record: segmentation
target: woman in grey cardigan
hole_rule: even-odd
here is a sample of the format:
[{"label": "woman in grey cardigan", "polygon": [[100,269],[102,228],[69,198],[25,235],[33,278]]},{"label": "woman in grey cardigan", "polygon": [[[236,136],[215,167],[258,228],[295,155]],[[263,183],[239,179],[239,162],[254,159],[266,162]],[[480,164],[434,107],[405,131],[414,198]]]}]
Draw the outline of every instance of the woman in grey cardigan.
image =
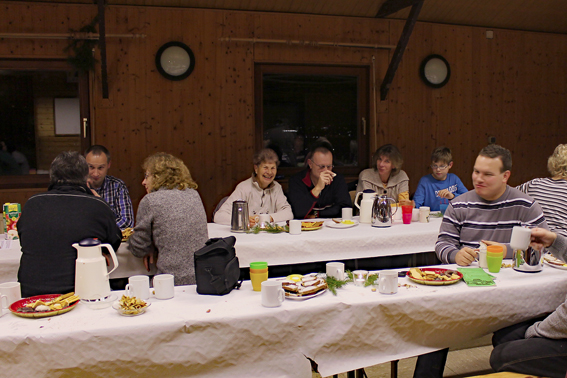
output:
[{"label": "woman in grey cardigan", "polygon": [[197,191],[197,184],[192,180],[189,170],[181,160],[171,155],[164,153],[157,153],[146,158],[142,166],[145,172],[145,178],[142,183],[146,188],[147,194],[140,202],[138,209],[134,233],[129,240],[130,250],[134,256],[144,257],[146,263],[157,257],[156,265],[158,274],[165,273],[174,274],[175,285],[182,285],[195,284],[194,257],[194,252],[203,247],[208,239],[207,218],[201,199]]}]

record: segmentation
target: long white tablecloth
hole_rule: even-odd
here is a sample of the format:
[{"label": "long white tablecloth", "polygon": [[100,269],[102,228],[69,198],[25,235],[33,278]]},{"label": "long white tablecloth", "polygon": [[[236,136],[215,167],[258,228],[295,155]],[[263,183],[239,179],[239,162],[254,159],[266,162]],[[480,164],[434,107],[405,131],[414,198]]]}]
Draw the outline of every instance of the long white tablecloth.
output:
[{"label": "long white tablecloth", "polygon": [[134,317],[122,317],[114,309],[92,310],[81,304],[67,314],[45,319],[27,319],[8,314],[0,319],[0,377],[93,376],[118,377],[297,377],[311,377],[307,356],[317,363],[322,377],[449,347],[483,336],[503,327],[550,312],[565,300],[567,289],[567,272],[545,266],[542,273],[521,273],[508,268],[496,274],[497,287],[470,288],[463,282],[447,286],[426,286],[414,284],[406,278],[400,278],[399,293],[392,295],[384,295],[350,284],[333,296],[330,292],[306,301],[286,300],[279,308],[264,308],[260,303],[261,293],[251,291],[250,281],[245,281],[242,288],[222,297],[197,295],[194,286],[175,287],[175,299],[163,301],[152,299],[152,304],[145,315]]},{"label": "long white tablecloth", "polygon": [[[236,236],[236,251],[241,267],[248,267],[251,261],[266,261],[273,266],[325,261],[356,259],[372,257],[400,255],[433,251],[442,218],[431,218],[431,222],[427,223],[412,222],[411,224],[394,223],[391,227],[385,228],[372,227],[368,224],[360,224],[352,228],[340,229],[325,227],[319,230],[303,232],[299,235],[261,233],[257,234],[231,233],[230,226],[208,223],[208,233],[210,238]],[[142,259],[133,256],[128,249],[127,243],[122,243],[117,252],[119,268],[111,274],[110,278],[123,278],[141,274],[156,274],[155,265],[149,273],[145,268]],[[21,255],[17,240],[10,249],[0,249],[0,283],[16,281]]]},{"label": "long white tablecloth", "polygon": [[[122,243],[116,252],[117,258],[119,264],[117,269],[110,274],[110,279],[119,278],[126,278],[137,274],[154,275],[156,272],[156,267],[152,266],[149,273],[144,266],[143,260],[132,255],[128,248],[128,243]],[[0,283],[17,281],[17,275],[22,254],[18,240],[14,240],[9,249],[0,248]],[[108,270],[112,269],[112,263]]]},{"label": "long white tablecloth", "polygon": [[353,259],[410,254],[434,251],[441,222],[441,218],[432,218],[429,223],[413,222],[407,225],[396,223],[387,228],[379,228],[373,227],[369,224],[360,224],[354,227],[342,229],[325,227],[315,231],[305,231],[298,235],[291,235],[286,233],[274,234],[263,232],[258,234],[230,233],[230,226],[221,225],[212,223],[208,224],[209,238],[224,237],[232,235],[236,237],[237,241],[235,246],[241,267],[247,267],[252,261],[267,261],[269,265],[285,265],[299,263]]}]

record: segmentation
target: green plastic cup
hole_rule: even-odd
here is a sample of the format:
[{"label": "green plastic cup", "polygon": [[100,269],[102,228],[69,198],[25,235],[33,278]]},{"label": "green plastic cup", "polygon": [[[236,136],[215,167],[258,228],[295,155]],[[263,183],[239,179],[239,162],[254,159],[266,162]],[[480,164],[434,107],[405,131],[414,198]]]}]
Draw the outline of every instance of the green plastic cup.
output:
[{"label": "green plastic cup", "polygon": [[268,267],[268,263],[266,262],[251,262],[250,264],[250,268],[253,269],[258,270],[265,269]]},{"label": "green plastic cup", "polygon": [[488,271],[491,273],[497,273],[500,271],[503,259],[503,255],[499,255],[487,254],[487,261]]}]

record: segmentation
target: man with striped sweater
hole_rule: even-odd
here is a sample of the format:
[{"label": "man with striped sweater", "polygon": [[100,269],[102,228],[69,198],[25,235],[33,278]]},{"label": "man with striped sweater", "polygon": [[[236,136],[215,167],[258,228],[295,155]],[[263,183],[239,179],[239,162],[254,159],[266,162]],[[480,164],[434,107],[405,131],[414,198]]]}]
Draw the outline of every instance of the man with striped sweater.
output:
[{"label": "man with striped sweater", "polygon": [[527,226],[548,228],[540,205],[526,194],[506,184],[511,174],[512,160],[510,151],[498,145],[489,145],[481,150],[475,162],[472,177],[474,189],[452,200],[444,216],[435,248],[438,258],[445,263],[456,263],[462,266],[470,265],[477,255],[477,250],[480,241],[496,242],[507,246],[507,258],[512,258],[512,252],[509,243],[513,226]]},{"label": "man with striped sweater", "polygon": [[[443,219],[435,249],[438,257],[444,263],[456,263],[462,266],[468,266],[475,260],[481,240],[487,244],[499,243],[507,246],[507,257],[512,257],[512,251],[509,244],[513,226],[528,226],[548,228],[540,205],[526,194],[507,185],[511,172],[512,160],[510,151],[498,145],[489,145],[481,150],[475,162],[472,177],[474,189],[451,200]],[[442,378],[449,349],[443,349],[438,351],[419,356],[414,372],[414,378]]]}]

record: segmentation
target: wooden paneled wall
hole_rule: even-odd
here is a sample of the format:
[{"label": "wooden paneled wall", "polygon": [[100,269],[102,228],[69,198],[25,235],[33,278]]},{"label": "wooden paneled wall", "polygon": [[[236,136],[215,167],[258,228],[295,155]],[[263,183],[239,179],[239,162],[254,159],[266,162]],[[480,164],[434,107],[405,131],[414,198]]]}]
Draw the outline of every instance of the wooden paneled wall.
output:
[{"label": "wooden paneled wall", "polygon": [[[146,34],[145,38],[107,38],[109,99],[102,99],[99,68],[92,76],[91,121],[94,127],[93,142],[106,145],[114,155],[110,173],[126,181],[136,207],[143,194],[141,164],[146,155],[164,150],[183,159],[197,182],[209,217],[218,200],[231,192],[236,184],[250,175],[255,142],[253,80],[254,62],[277,62],[311,64],[372,65],[373,58],[378,89],[391,57],[392,51],[347,48],[220,42],[221,37],[284,39],[382,44],[396,44],[404,24],[399,21],[302,15],[120,6],[107,6],[107,33],[127,33]],[[510,182],[515,185],[534,177],[546,175],[546,160],[558,143],[567,142],[565,107],[567,103],[567,35],[494,30],[494,39],[487,39],[483,28],[429,24],[417,24],[386,101],[373,103],[370,111],[378,117],[370,119],[372,150],[384,143],[395,143],[405,156],[404,170],[409,174],[413,192],[420,177],[428,172],[429,156],[433,148],[444,143],[453,149],[455,165],[452,171],[470,188],[472,166],[477,153],[491,135],[514,153],[514,169]],[[89,23],[96,13],[95,5],[49,5],[37,3],[2,2],[0,32],[29,33],[67,32]],[[155,53],[161,45],[172,40],[182,41],[191,47],[196,57],[195,70],[189,78],[175,83],[159,76],[154,63]],[[6,39],[0,43],[0,57],[63,57],[67,41]],[[420,80],[417,70],[423,58],[432,53],[442,54],[451,64],[452,75],[448,85],[440,89],[427,88]]]}]

